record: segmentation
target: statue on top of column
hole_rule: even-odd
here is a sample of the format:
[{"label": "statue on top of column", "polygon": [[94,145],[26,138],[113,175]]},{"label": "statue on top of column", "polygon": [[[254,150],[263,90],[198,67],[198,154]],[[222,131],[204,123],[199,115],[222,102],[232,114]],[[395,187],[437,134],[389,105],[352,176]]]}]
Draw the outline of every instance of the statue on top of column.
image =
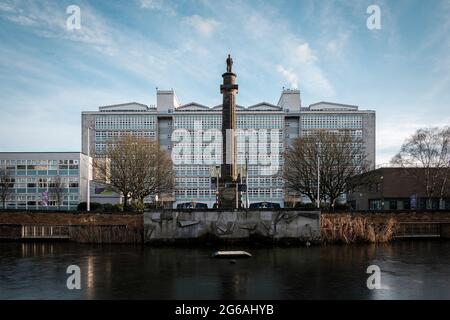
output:
[{"label": "statue on top of column", "polygon": [[230,72],[231,74],[232,70],[233,60],[230,55],[231,54],[228,54],[228,58],[226,59],[227,67],[227,72]]}]

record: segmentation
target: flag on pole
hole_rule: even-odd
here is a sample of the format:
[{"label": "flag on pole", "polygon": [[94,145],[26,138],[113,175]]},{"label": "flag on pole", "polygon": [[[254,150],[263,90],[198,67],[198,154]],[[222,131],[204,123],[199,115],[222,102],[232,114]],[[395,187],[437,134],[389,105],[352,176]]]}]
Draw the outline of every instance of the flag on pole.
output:
[{"label": "flag on pole", "polygon": [[42,194],[42,205],[44,206],[48,206],[48,191],[44,191]]}]

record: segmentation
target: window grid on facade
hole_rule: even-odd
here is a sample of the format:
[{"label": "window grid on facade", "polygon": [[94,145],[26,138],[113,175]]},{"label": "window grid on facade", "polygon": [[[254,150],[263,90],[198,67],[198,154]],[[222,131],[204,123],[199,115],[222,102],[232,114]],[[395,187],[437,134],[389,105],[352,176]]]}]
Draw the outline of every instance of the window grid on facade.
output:
[{"label": "window grid on facade", "polygon": [[56,179],[61,179],[61,192],[66,199],[60,205],[61,209],[76,209],[79,202],[80,184],[79,168],[80,164],[78,159],[41,160],[29,159],[12,159],[6,160],[2,159],[0,162],[0,168],[7,170],[11,178],[12,192],[6,200],[6,207],[10,209],[41,209],[43,205],[43,193],[48,191],[48,207],[56,210],[56,195],[53,189],[56,185]]}]

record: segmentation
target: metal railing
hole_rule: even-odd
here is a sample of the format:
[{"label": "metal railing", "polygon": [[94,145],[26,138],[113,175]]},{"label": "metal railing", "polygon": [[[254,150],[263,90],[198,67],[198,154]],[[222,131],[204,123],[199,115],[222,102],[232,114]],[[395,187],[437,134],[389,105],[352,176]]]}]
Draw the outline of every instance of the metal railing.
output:
[{"label": "metal railing", "polygon": [[424,237],[433,238],[441,236],[441,223],[437,222],[403,222],[398,224],[397,229],[394,235],[394,238],[417,238]]},{"label": "metal railing", "polygon": [[25,239],[70,239],[69,230],[69,226],[57,226],[35,225],[22,225],[22,238]]}]

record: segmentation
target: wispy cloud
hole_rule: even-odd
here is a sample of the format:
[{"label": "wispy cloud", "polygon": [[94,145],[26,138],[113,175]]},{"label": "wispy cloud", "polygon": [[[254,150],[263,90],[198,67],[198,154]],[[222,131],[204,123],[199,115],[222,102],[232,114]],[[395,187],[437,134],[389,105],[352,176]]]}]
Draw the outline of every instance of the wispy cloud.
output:
[{"label": "wispy cloud", "polygon": [[[332,98],[335,94],[335,90],[322,65],[320,57],[321,53],[315,50],[311,42],[305,40],[297,33],[293,32],[293,27],[287,20],[283,18],[277,6],[259,2],[257,7],[253,4],[248,4],[236,1],[229,1],[226,5],[212,8],[216,17],[223,17],[224,21],[218,20],[223,24],[227,42],[235,46],[241,45],[252,49],[242,53],[248,56],[248,60],[258,65],[259,69],[264,69],[269,75],[275,71],[280,74],[280,83],[299,86],[309,95],[319,95],[325,98]],[[227,40],[231,36],[236,38],[232,40]]]},{"label": "wispy cloud", "polygon": [[317,57],[312,51],[308,43],[303,43],[296,45],[294,52],[295,58],[301,63],[308,63],[306,64],[314,63],[317,61]]},{"label": "wispy cloud", "polygon": [[329,98],[335,96],[335,91],[333,86],[328,79],[320,65],[318,56],[313,51],[308,43],[292,36],[284,40],[283,50],[288,67],[292,69],[296,73],[298,78],[300,79],[299,84],[304,89],[308,90],[315,95],[319,95],[325,98]]},{"label": "wispy cloud", "polygon": [[13,12],[14,10],[14,6],[9,3],[5,2],[1,2],[0,5],[0,11],[7,12]]},{"label": "wispy cloud", "polygon": [[[97,105],[135,101],[151,104],[155,100],[154,88],[174,88],[183,102],[196,101],[209,105],[221,103],[218,89],[227,53],[232,54],[240,86],[239,103],[245,105],[277,100],[283,85],[300,88],[304,105],[321,100],[329,100],[360,105],[362,109],[371,108],[377,111],[377,145],[379,162],[389,160],[407,136],[419,126],[438,125],[450,120],[448,116],[450,25],[448,0],[435,5],[438,14],[420,13],[429,18],[430,37],[418,38],[409,23],[401,23],[399,15],[410,3],[379,1],[382,11],[382,31],[375,33],[368,31],[365,24],[368,1],[320,2],[312,0],[286,1],[281,5],[262,0],[246,1],[229,0],[225,1],[199,0],[193,2],[164,0],[135,0],[126,6],[123,2],[78,1],[81,11],[81,29],[71,31],[66,28],[66,2],[19,0],[1,0],[0,5],[0,34],[2,41],[0,48],[0,105],[2,120],[6,119],[1,134],[20,128],[22,117],[29,123],[40,123],[36,128],[23,130],[11,139],[0,141],[0,149],[41,144],[40,136],[48,137],[47,143],[56,149],[69,143],[72,149],[79,147],[79,133],[69,133],[59,140],[51,130],[53,121],[58,120],[58,130],[79,131],[79,110],[93,110]],[[404,118],[405,110],[416,117]]]},{"label": "wispy cloud", "polygon": [[160,11],[164,12],[170,15],[174,15],[176,14],[176,10],[172,3],[167,0],[138,0],[138,2],[140,6],[140,8],[145,9],[151,10]]},{"label": "wispy cloud", "polygon": [[219,25],[219,24],[215,19],[211,18],[205,18],[198,15],[194,15],[187,17],[183,18],[182,23],[186,26],[193,29],[195,32],[201,35],[209,37],[210,36],[216,31]]},{"label": "wispy cloud", "polygon": [[350,36],[350,32],[346,31],[348,32],[341,32],[331,40],[327,42],[326,48],[329,53],[335,56],[337,56],[341,55],[346,46]]},{"label": "wispy cloud", "polygon": [[94,48],[105,53],[111,53],[114,45],[113,39],[103,18],[99,14],[94,12],[91,7],[87,5],[83,5],[81,11],[81,29],[77,30],[69,30],[66,25],[66,20],[68,16],[66,12],[66,8],[55,3],[49,2],[44,2],[26,1],[18,5],[17,2],[10,2],[2,4],[8,9],[3,12],[2,16],[8,20],[22,26],[29,27],[29,31],[41,37],[54,38],[58,38],[93,45]]},{"label": "wispy cloud", "polygon": [[159,9],[163,6],[163,1],[161,0],[139,0],[141,8],[156,10]]},{"label": "wispy cloud", "polygon": [[406,115],[397,115],[394,120],[384,116],[377,117],[378,122],[377,127],[376,141],[377,145],[377,164],[389,163],[393,156],[399,151],[401,146],[405,141],[408,138],[418,129],[433,126],[442,127],[447,126],[450,122],[450,115],[447,114],[442,116],[439,120],[432,119],[428,116],[422,116],[417,113],[413,113]]},{"label": "wispy cloud", "polygon": [[277,69],[276,70],[282,75],[292,88],[298,89],[299,88],[298,81],[299,83],[297,75],[290,70],[285,69],[282,65],[277,65]]}]

